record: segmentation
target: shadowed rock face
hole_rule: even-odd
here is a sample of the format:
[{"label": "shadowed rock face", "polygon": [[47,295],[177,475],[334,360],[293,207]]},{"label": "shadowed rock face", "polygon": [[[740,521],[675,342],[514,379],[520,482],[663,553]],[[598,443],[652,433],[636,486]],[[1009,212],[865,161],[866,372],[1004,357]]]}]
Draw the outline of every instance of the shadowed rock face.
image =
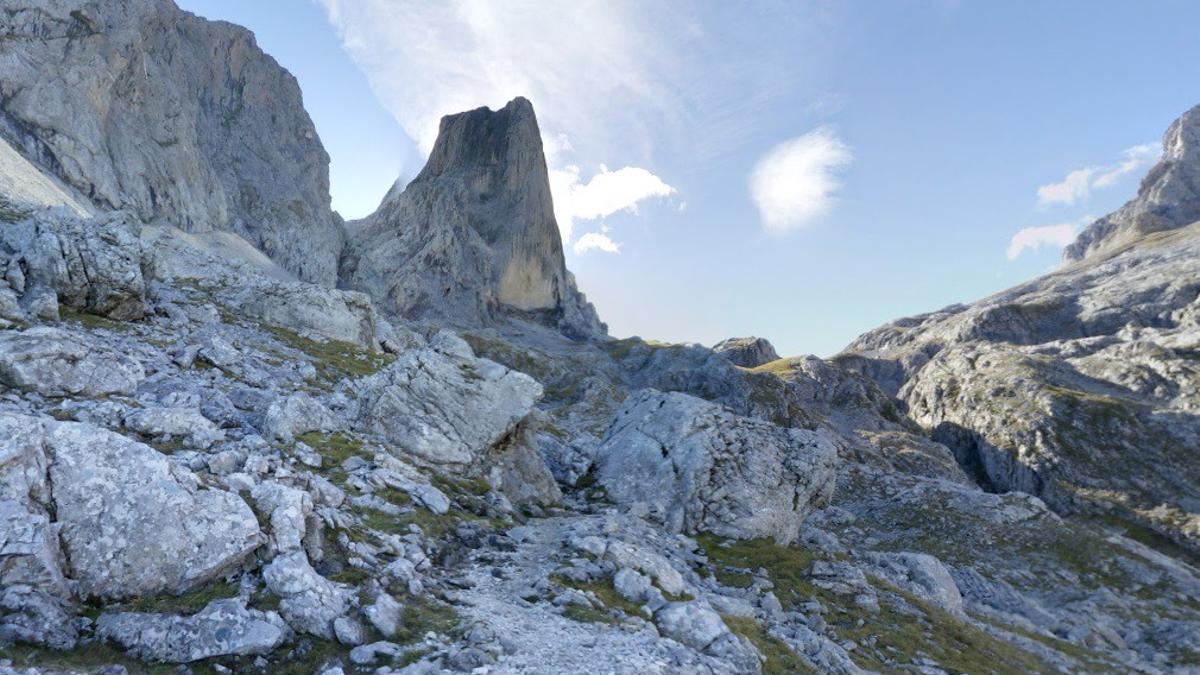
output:
[{"label": "shadowed rock face", "polygon": [[330,209],[327,155],[302,104],[300,88],[292,76],[258,48],[252,32],[228,23],[208,21],[178,9],[172,3],[152,0],[15,0],[5,3],[0,28],[5,37],[4,58],[0,58],[0,133],[24,156],[104,209],[126,209],[147,222],[163,222],[191,232],[222,230],[240,234],[288,270],[307,281],[333,286],[342,236],[341,220]]},{"label": "shadowed rock face", "polygon": [[532,315],[576,338],[602,335],[607,331],[566,270],[538,127],[531,103],[519,97],[500,110],[479,109],[445,117],[426,167],[403,191],[392,190],[375,213],[351,226],[350,242],[343,260],[342,283],[366,291],[387,309],[411,318],[441,320],[462,326],[484,326],[506,311]]},{"label": "shadowed rock face", "polygon": [[1143,179],[1136,197],[1117,211],[1098,220],[1081,233],[1077,240],[1064,250],[1064,261],[1073,262],[1125,245],[1148,233],[1184,227],[1200,219],[1200,106],[1196,106],[1185,113],[1170,126],[1163,137],[1163,157]]}]

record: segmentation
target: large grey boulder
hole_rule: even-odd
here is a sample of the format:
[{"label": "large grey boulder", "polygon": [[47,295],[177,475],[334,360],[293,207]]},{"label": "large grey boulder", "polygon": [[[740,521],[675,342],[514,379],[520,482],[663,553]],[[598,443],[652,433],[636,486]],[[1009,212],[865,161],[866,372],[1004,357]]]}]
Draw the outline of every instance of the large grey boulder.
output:
[{"label": "large grey boulder", "polygon": [[97,621],[96,634],[103,639],[117,643],[135,657],[146,660],[171,663],[185,663],[213,657],[234,655],[238,656],[268,654],[289,639],[292,632],[277,612],[246,609],[243,599],[231,598],[212,602],[199,612],[192,616],[130,612],[104,614]]},{"label": "large grey boulder", "polygon": [[237,232],[302,279],[333,286],[342,237],[340,220],[330,209],[328,158],[302,105],[300,88],[292,76],[259,49],[250,31],[228,23],[207,21],[162,0],[14,0],[0,16],[0,30],[6,37],[5,58],[0,60],[0,130],[30,161],[87,197],[100,209],[126,209],[145,222],[166,222],[194,232],[221,230]]},{"label": "large grey boulder", "polygon": [[643,509],[671,530],[691,533],[706,531],[732,538],[771,537],[783,545],[795,541],[804,518],[814,509],[827,504],[832,495],[837,449],[828,433],[783,428],[761,420],[738,417],[720,406],[684,394],[642,390],[629,395],[597,450],[597,478],[614,501]]},{"label": "large grey boulder", "polygon": [[727,338],[713,346],[713,351],[725,357],[736,365],[747,368],[753,368],[779,359],[780,357],[771,343],[764,338],[754,337]]},{"label": "large grey boulder", "polygon": [[[113,432],[86,424],[54,421],[0,413],[0,425],[18,432],[3,439],[0,456],[14,458],[0,465],[5,474],[0,482],[15,492],[21,489],[54,515],[66,563],[64,570],[79,595],[120,598],[166,592],[182,592],[237,567],[263,541],[255,515],[240,497],[224,491],[205,488],[194,474],[169,463],[161,453]],[[43,476],[31,476],[27,468],[40,465],[47,467]]]},{"label": "large grey boulder", "polygon": [[519,97],[500,110],[479,109],[442,118],[438,139],[423,170],[406,188],[394,187],[374,214],[348,226],[349,240],[341,274],[343,285],[365,291],[385,310],[415,319],[437,320],[461,327],[476,327],[493,323],[501,313],[510,312],[543,320],[575,338],[603,336],[607,331],[565,267],[561,239],[553,211],[541,137],[531,103]]},{"label": "large grey boulder", "polygon": [[530,377],[485,359],[476,358],[468,345],[452,333],[442,331],[435,336],[427,347],[407,352],[380,372],[361,381],[359,388],[359,410],[356,425],[360,431],[379,435],[408,455],[427,463],[465,468],[477,465],[496,444],[516,429],[517,425],[529,415],[542,392],[542,387]]},{"label": "large grey boulder", "polygon": [[350,610],[353,597],[353,588],[325,579],[313,569],[303,551],[294,551],[277,557],[263,569],[263,576],[268,588],[281,599],[280,612],[293,629],[328,639],[334,638],[334,622],[345,615]]},{"label": "large grey boulder", "polygon": [[0,383],[54,397],[94,397],[115,394],[131,395],[146,375],[140,363],[130,357],[99,347],[90,345],[74,333],[47,326],[38,326],[22,331],[0,331]]}]

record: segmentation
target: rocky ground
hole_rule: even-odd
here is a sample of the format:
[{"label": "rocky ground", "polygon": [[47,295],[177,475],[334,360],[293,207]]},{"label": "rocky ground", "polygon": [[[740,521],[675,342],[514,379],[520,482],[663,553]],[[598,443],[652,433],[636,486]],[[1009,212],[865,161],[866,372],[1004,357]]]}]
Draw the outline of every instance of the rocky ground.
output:
[{"label": "rocky ground", "polygon": [[[397,185],[374,216],[348,226],[328,208],[327,161],[290,77],[244,31],[182,13],[168,1],[15,0],[0,17],[12,59],[0,59],[0,535],[0,673],[825,673],[1200,672],[1200,568],[1197,557],[1197,304],[1200,231],[1191,214],[1195,111],[1168,130],[1165,158],[1134,201],[1090,230],[1062,270],[981,302],[899,321],[866,334],[835,359],[781,358],[763,338],[731,338],[711,348],[610,337],[564,266],[535,118],[527,100],[447,117],[428,169],[408,189]],[[72,81],[111,83],[100,99],[69,88]]]}]

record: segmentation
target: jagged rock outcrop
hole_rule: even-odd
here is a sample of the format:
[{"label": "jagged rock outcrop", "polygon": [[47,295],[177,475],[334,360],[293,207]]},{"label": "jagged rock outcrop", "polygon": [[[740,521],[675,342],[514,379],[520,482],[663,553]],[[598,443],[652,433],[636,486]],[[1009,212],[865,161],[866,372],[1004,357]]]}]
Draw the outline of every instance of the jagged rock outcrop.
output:
[{"label": "jagged rock outcrop", "polygon": [[533,106],[524,98],[516,98],[499,111],[479,109],[442,118],[439,135],[425,168],[406,188],[394,187],[374,214],[349,226],[349,239],[341,273],[343,285],[368,292],[384,309],[414,319],[438,320],[466,328],[487,325],[506,312],[537,318],[578,339],[605,335],[606,329],[565,268],[561,239],[553,211],[546,165]]},{"label": "jagged rock outcrop", "polygon": [[1186,112],[1169,127],[1162,139],[1163,156],[1142,180],[1136,197],[1117,211],[1098,220],[1083,231],[1074,242],[1064,249],[1063,258],[1067,262],[1079,261],[1092,256],[1115,251],[1151,233],[1183,227],[1200,220],[1200,105]]},{"label": "jagged rock outcrop", "polygon": [[754,337],[726,338],[712,347],[713,351],[723,356],[736,365],[747,368],[753,368],[776,360],[780,357],[771,343],[764,338]]},{"label": "jagged rock outcrop", "polygon": [[805,516],[831,499],[837,448],[825,433],[783,428],[764,421],[738,417],[718,406],[684,394],[642,390],[629,396],[597,450],[597,479],[615,502],[639,506],[670,530],[693,533],[703,531],[734,538],[771,537],[783,545],[794,541]]},{"label": "jagged rock outcrop", "polygon": [[989,490],[1023,490],[1040,496],[1060,512],[1096,512],[1149,527],[1195,550],[1200,548],[1200,465],[1185,451],[1200,439],[1200,373],[1194,360],[1200,333],[1200,224],[1190,224],[1193,176],[1200,175],[1198,112],[1195,108],[1173,124],[1166,137],[1167,157],[1146,177],[1138,198],[1100,223],[1128,223],[1096,239],[1102,228],[1085,231],[1068,257],[1087,255],[1080,262],[980,301],[898,321],[860,336],[835,361],[871,376],[907,405],[909,416],[954,450],[961,465]]},{"label": "jagged rock outcrop", "polygon": [[[5,224],[0,231],[0,258],[5,258],[3,279],[0,283],[0,294],[19,298],[19,304],[28,307],[32,298],[43,292],[52,293],[60,305],[76,310],[121,320],[141,319],[145,311],[145,281],[142,272],[138,227],[118,213],[82,220],[60,209],[34,214],[15,222]],[[11,321],[18,317],[7,316]]]},{"label": "jagged rock outcrop", "polygon": [[302,279],[333,286],[342,238],[341,220],[329,209],[328,158],[303,107],[296,79],[257,47],[253,34],[237,25],[200,19],[164,0],[13,0],[0,15],[0,30],[5,36],[4,58],[0,58],[0,134],[38,167],[73,188],[100,209],[126,209],[144,221],[171,224],[188,231],[235,231]]},{"label": "jagged rock outcrop", "polygon": [[467,469],[476,469],[488,451],[513,431],[530,412],[542,392],[541,386],[530,377],[485,359],[477,359],[467,344],[451,333],[443,331],[434,337],[428,347],[412,351],[363,383],[357,428],[384,437],[402,452],[423,462]]}]

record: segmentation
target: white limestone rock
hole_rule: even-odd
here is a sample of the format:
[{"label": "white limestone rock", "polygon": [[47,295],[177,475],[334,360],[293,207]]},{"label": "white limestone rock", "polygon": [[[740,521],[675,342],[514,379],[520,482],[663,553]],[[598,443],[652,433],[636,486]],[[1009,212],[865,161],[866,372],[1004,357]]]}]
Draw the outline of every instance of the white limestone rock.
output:
[{"label": "white limestone rock", "polygon": [[[224,491],[204,488],[194,474],[169,463],[164,456],[151,448],[104,429],[81,423],[49,421],[5,413],[0,414],[0,426],[21,428],[24,436],[4,440],[4,456],[30,452],[41,457],[24,461],[26,467],[47,460],[43,487],[38,487],[41,503],[53,510],[66,560],[64,569],[79,595],[116,598],[184,591],[237,567],[262,541],[254,514],[240,497]],[[2,464],[6,474],[12,466],[20,473],[20,461]],[[26,479],[7,476],[0,484],[11,485]]]},{"label": "white limestone rock", "polygon": [[597,478],[614,501],[645,509],[650,517],[662,522],[669,530],[691,533],[706,531],[732,538],[773,537],[778,543],[790,543],[797,538],[802,521],[812,510],[828,503],[832,495],[837,450],[827,433],[784,428],[759,420],[739,417],[716,405],[684,394],[642,390],[629,395],[597,451]]},{"label": "white limestone rock", "polygon": [[330,432],[338,430],[342,425],[340,419],[327,407],[306,393],[298,392],[272,401],[264,416],[263,431],[269,436],[290,442],[298,435],[313,431]]},{"label": "white limestone rock", "polygon": [[442,331],[432,339],[429,347],[405,353],[380,372],[361,381],[357,425],[360,431],[379,435],[411,457],[431,464],[469,467],[477,464],[493,446],[514,430],[529,413],[542,392],[541,386],[530,377],[488,360],[475,358],[468,345],[452,333]]},{"label": "white limestone rock", "polygon": [[22,331],[6,331],[0,334],[0,383],[37,392],[45,396],[58,397],[94,397],[112,394],[132,394],[145,375],[143,367],[135,359],[101,348],[91,346],[74,334],[49,326],[36,326]]},{"label": "white limestone rock", "polygon": [[140,659],[170,663],[186,663],[219,656],[241,656],[266,654],[284,644],[291,636],[291,630],[277,612],[248,609],[240,598],[212,601],[199,612],[190,616],[129,612],[103,614],[97,621],[96,634],[103,639],[117,643],[132,655]]},{"label": "white limestone rock", "polygon": [[134,320],[142,318],[145,312],[146,288],[141,267],[142,250],[137,228],[125,214],[108,214],[84,220],[60,209],[40,212],[22,222],[5,225],[0,231],[0,253],[7,253],[10,285],[17,280],[20,294],[38,289],[51,289],[60,304],[79,311],[105,316],[117,320]]},{"label": "white limestone rock", "polygon": [[350,587],[325,579],[313,569],[303,551],[294,551],[277,557],[263,569],[263,577],[270,591],[281,598],[280,612],[291,627],[299,632],[304,632],[328,639],[335,638],[334,621],[350,612],[353,591]]}]

